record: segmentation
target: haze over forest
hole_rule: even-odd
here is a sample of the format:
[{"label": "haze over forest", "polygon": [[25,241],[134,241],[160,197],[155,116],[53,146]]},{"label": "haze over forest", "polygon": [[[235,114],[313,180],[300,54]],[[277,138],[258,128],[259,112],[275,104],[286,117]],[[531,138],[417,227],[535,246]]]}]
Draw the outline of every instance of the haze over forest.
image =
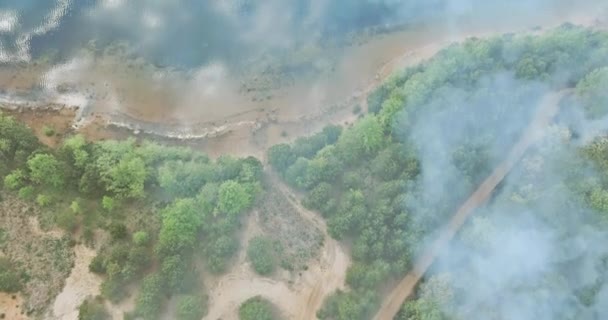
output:
[{"label": "haze over forest", "polygon": [[608,209],[608,4],[600,0],[430,0],[131,0],[0,0],[0,319],[40,319],[319,320],[608,319]]}]

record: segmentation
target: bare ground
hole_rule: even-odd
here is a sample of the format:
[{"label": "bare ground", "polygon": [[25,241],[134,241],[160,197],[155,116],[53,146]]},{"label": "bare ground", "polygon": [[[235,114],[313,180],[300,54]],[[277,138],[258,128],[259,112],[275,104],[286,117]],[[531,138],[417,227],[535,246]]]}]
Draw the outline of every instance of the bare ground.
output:
[{"label": "bare ground", "polygon": [[[321,306],[325,297],[340,288],[344,287],[346,271],[350,263],[350,257],[341,245],[335,240],[328,236],[323,219],[319,215],[300,206],[295,195],[276,178],[272,182],[282,195],[301,215],[306,220],[321,230],[325,239],[318,260],[310,265],[306,271],[302,271],[296,279],[289,281],[261,277],[253,273],[246,263],[237,263],[226,275],[221,277],[210,289],[210,310],[205,319],[214,320],[220,319],[224,320],[237,319],[238,308],[241,303],[250,298],[259,295],[271,301],[280,311],[286,319],[313,319],[317,311]],[[250,219],[255,219],[256,215],[252,215]]]},{"label": "bare ground", "polygon": [[24,299],[20,294],[13,294],[0,292],[0,317],[4,316],[3,319],[18,320],[28,320],[28,317],[23,309]]},{"label": "bare ground", "polygon": [[78,308],[85,299],[90,296],[95,296],[100,293],[101,277],[94,274],[89,271],[89,265],[96,254],[96,251],[83,245],[78,245],[74,247],[75,257],[75,263],[74,267],[71,271],[70,275],[66,280],[64,288],[56,298],[52,307],[52,311],[44,318],[56,320],[78,320]]}]

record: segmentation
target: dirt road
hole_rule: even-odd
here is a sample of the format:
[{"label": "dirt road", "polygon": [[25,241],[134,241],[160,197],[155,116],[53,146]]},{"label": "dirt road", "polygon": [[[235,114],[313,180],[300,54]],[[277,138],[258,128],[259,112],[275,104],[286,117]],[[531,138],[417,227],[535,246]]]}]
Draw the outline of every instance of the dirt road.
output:
[{"label": "dirt road", "polygon": [[507,157],[463,204],[452,217],[439,236],[419,258],[412,269],[388,295],[374,318],[376,320],[389,320],[393,319],[406,299],[412,295],[417,284],[437,257],[453,238],[476,208],[482,205],[486,202],[493,191],[524,154],[526,150],[543,136],[544,130],[558,111],[558,104],[561,98],[569,92],[566,90],[549,94],[544,97],[539,106],[536,114],[518,142],[513,146]]},{"label": "dirt road", "polygon": [[223,276],[211,290],[210,297],[210,310],[205,319],[214,320],[220,319],[225,320],[237,319],[238,308],[241,303],[250,298],[259,295],[267,299],[280,309],[282,316],[286,319],[306,320],[315,319],[315,315],[326,297],[337,289],[344,289],[346,271],[350,263],[350,257],[340,244],[328,235],[325,223],[321,216],[304,208],[295,200],[296,196],[279,179],[271,176],[270,178],[290,204],[299,211],[302,216],[323,231],[325,239],[319,258],[290,285],[285,281],[261,277],[253,273],[247,264],[239,263],[227,275]]},{"label": "dirt road", "polygon": [[65,285],[61,293],[55,299],[52,309],[52,315],[47,315],[44,317],[48,319],[67,320],[78,320],[78,308],[83,301],[89,296],[93,297],[99,294],[102,278],[89,271],[89,265],[96,254],[95,250],[88,248],[83,245],[78,245],[74,247],[75,255],[75,265],[66,281]]}]

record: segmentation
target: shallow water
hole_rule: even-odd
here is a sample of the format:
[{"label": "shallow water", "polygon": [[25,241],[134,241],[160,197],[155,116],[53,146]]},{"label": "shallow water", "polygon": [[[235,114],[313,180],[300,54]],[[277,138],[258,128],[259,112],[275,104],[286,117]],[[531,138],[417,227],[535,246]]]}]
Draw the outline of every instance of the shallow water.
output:
[{"label": "shallow water", "polygon": [[603,4],[602,0],[525,0],[503,1],[469,0],[416,0],[402,1],[336,0],[332,1],[314,0],[207,0],[1,0],[0,5],[0,55],[5,62],[34,58],[53,53],[67,60],[83,47],[95,45],[99,50],[115,42],[127,42],[131,51],[158,65],[193,67],[204,65],[214,61],[221,61],[230,66],[239,66],[257,55],[288,50],[292,47],[343,42],[349,33],[369,27],[380,29],[397,25],[417,24],[425,22],[442,25],[457,32],[462,19],[493,24],[508,20],[512,22],[536,19],[582,7]]},{"label": "shallow water", "polygon": [[[3,100],[12,100],[34,106],[46,101],[80,107],[75,124],[81,124],[92,115],[100,115],[118,125],[175,137],[187,137],[215,135],[245,126],[252,128],[274,122],[286,123],[313,121],[336,106],[361,102],[350,98],[363,95],[370,86],[396,69],[428,57],[450,42],[462,40],[466,37],[529,30],[538,25],[549,27],[568,21],[587,24],[608,5],[601,0],[553,0],[513,1],[499,5],[482,0],[456,0],[446,5],[436,1],[429,1],[436,10],[432,16],[424,9],[385,17],[387,24],[411,24],[395,32],[358,36],[350,45],[331,45],[318,41],[294,51],[286,49],[295,42],[312,41],[320,31],[333,28],[326,18],[333,14],[320,4],[317,11],[311,9],[318,0],[264,1],[228,1],[58,0],[46,1],[0,0],[0,57],[13,62],[0,65],[0,87]],[[307,3],[306,15],[292,16],[286,22],[276,17],[277,12],[290,13],[296,3]],[[256,9],[238,7],[238,3],[256,3]],[[298,29],[310,26],[309,36],[301,36]],[[277,56],[260,57],[260,53],[277,52]],[[348,5],[345,10],[355,10],[357,5]],[[116,41],[126,41],[128,45],[116,45]],[[419,18],[432,17],[423,24]],[[26,65],[16,63],[35,59]]]}]

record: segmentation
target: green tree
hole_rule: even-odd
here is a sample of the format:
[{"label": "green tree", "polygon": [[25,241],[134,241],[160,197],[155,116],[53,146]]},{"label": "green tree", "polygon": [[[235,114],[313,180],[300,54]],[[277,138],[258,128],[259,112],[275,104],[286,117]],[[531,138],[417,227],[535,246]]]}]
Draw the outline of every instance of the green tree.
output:
[{"label": "green tree", "polygon": [[247,251],[247,255],[255,271],[261,275],[269,275],[275,270],[278,257],[276,255],[276,249],[271,239],[261,236],[256,236],[249,241]]},{"label": "green tree", "polygon": [[250,156],[243,160],[241,170],[239,174],[239,181],[243,183],[248,183],[253,184],[261,180],[263,173],[263,166],[261,162],[256,158]]},{"label": "green tree", "polygon": [[360,320],[367,319],[370,317],[366,317],[366,310],[369,306],[364,302],[364,295],[354,292],[346,292],[338,291],[326,299],[322,308],[317,314],[318,319],[345,320]]},{"label": "green tree", "polygon": [[4,114],[0,111],[0,156],[4,161],[11,162],[23,163],[31,153],[39,147],[39,143],[38,140],[30,128],[18,122],[12,117]]},{"label": "green tree", "polygon": [[159,240],[157,246],[157,251],[162,254],[177,253],[186,249],[192,248],[196,240],[196,236],[199,229],[203,222],[203,216],[199,211],[199,207],[195,199],[178,199],[165,209],[162,213],[162,224],[159,236]]},{"label": "green tree", "polygon": [[241,304],[239,308],[239,320],[271,320],[276,319],[274,315],[273,308],[272,304],[268,301],[259,296],[251,298]]},{"label": "green tree", "polygon": [[33,187],[31,186],[25,186],[21,188],[20,187],[18,194],[19,198],[23,199],[24,200],[33,200],[35,197],[35,191]]},{"label": "green tree", "polygon": [[16,169],[4,178],[4,185],[7,189],[12,190],[17,190],[24,186],[26,178],[25,173],[21,170],[20,169]]},{"label": "green tree", "polygon": [[183,295],[178,297],[177,304],[177,320],[198,320],[202,319],[207,312],[206,299],[200,297],[195,295]]},{"label": "green tree", "polygon": [[222,155],[217,159],[216,163],[217,179],[222,180],[232,180],[236,179],[239,175],[242,167],[242,161],[233,157],[229,155]]},{"label": "green tree", "polygon": [[329,125],[325,127],[324,127],[322,131],[322,134],[325,138],[326,145],[330,145],[336,143],[340,136],[342,132],[342,127],[335,125]]},{"label": "green tree", "polygon": [[139,316],[146,320],[153,320],[159,318],[162,305],[162,278],[157,274],[153,274],[145,277],[143,281],[139,295],[136,300],[135,313]]},{"label": "green tree", "polygon": [[147,269],[150,265],[152,257],[146,248],[140,247],[131,247],[128,254],[128,257],[121,271],[123,277],[127,282],[131,280],[140,278],[143,271]]},{"label": "green tree", "polygon": [[109,178],[107,187],[107,191],[115,193],[118,197],[129,198],[139,198],[144,196],[144,186],[147,175],[145,163],[141,158],[132,158],[130,159],[123,159],[115,166],[110,169],[108,174]]},{"label": "green tree", "polygon": [[305,158],[301,157],[296,160],[294,164],[289,167],[285,173],[285,180],[292,186],[298,188],[304,189],[306,185],[306,173],[307,173],[310,160]]},{"label": "green tree", "polygon": [[104,257],[100,254],[97,254],[92,260],[90,264],[89,265],[89,271],[99,274],[105,274],[106,272],[105,261]]},{"label": "green tree", "polygon": [[76,228],[77,222],[77,218],[75,213],[71,210],[63,210],[55,217],[55,221],[58,226],[67,231],[72,231]]},{"label": "green tree", "polygon": [[79,308],[78,320],[103,320],[110,319],[110,316],[106,310],[102,298],[100,297],[91,298],[89,297],[83,301]]},{"label": "green tree", "polygon": [[161,267],[161,275],[168,290],[172,293],[177,293],[181,292],[186,285],[185,281],[187,281],[186,275],[187,269],[186,271],[187,266],[184,260],[181,255],[173,255],[163,259]]},{"label": "green tree", "polygon": [[344,160],[348,162],[356,161],[362,157],[372,154],[381,148],[383,144],[384,136],[383,129],[376,116],[368,115],[359,121],[352,127],[344,132],[340,137],[337,143],[337,145]]},{"label": "green tree", "polygon": [[452,307],[453,300],[453,292],[450,283],[450,277],[446,274],[440,274],[430,278],[430,279],[421,285],[419,298],[405,303],[397,317],[398,320],[451,320],[456,314]]},{"label": "green tree", "polygon": [[238,250],[238,242],[230,233],[216,231],[213,235],[209,236],[204,248],[206,261],[212,272],[218,273],[224,271],[228,263],[228,259]]},{"label": "green tree", "polygon": [[102,208],[108,212],[113,212],[116,206],[116,202],[114,198],[112,197],[107,196],[103,196],[102,201]]},{"label": "green tree", "polygon": [[284,173],[295,161],[296,157],[292,150],[290,145],[286,144],[279,144],[271,147],[268,152],[268,160],[271,166],[280,173]]},{"label": "green tree", "polygon": [[233,180],[228,180],[220,185],[218,192],[218,208],[220,212],[229,214],[230,215],[235,215],[247,209],[252,205],[253,197],[243,185]]},{"label": "green tree", "polygon": [[52,198],[50,196],[42,194],[39,194],[36,198],[36,203],[41,207],[45,207],[49,206],[52,202]]},{"label": "green tree", "polygon": [[70,209],[76,214],[78,214],[82,213],[81,201],[78,199],[76,199],[72,201],[70,205]]},{"label": "green tree", "polygon": [[593,118],[599,118],[605,116],[608,112],[608,93],[606,89],[608,86],[608,67],[604,67],[595,70],[589,74],[577,84],[576,92],[582,103],[587,115]]},{"label": "green tree", "polygon": [[73,167],[77,169],[84,170],[91,157],[89,152],[87,149],[87,143],[85,139],[82,135],[78,134],[65,139],[61,148],[60,151],[67,155],[69,162]]},{"label": "green tree", "polygon": [[158,177],[159,185],[168,192],[171,196],[178,197],[191,197],[197,194],[206,182],[215,180],[216,173],[213,165],[206,163],[200,163],[192,161],[187,162],[179,161],[171,161],[163,164],[158,170]]},{"label": "green tree", "polygon": [[147,231],[138,231],[133,234],[133,242],[135,245],[144,247],[148,245],[150,241],[150,237]]},{"label": "green tree", "polygon": [[122,223],[118,222],[113,222],[109,225],[108,230],[114,241],[122,240],[128,237],[128,230],[126,225]]},{"label": "green tree", "polygon": [[64,183],[64,171],[60,163],[53,155],[47,154],[37,154],[27,161],[27,165],[30,172],[30,179],[35,183],[49,187],[58,188],[62,187]]},{"label": "green tree", "polygon": [[309,192],[303,202],[304,206],[310,209],[315,210],[319,210],[325,214],[330,213],[327,206],[330,201],[332,197],[332,187],[328,182],[323,182],[319,184]]}]

